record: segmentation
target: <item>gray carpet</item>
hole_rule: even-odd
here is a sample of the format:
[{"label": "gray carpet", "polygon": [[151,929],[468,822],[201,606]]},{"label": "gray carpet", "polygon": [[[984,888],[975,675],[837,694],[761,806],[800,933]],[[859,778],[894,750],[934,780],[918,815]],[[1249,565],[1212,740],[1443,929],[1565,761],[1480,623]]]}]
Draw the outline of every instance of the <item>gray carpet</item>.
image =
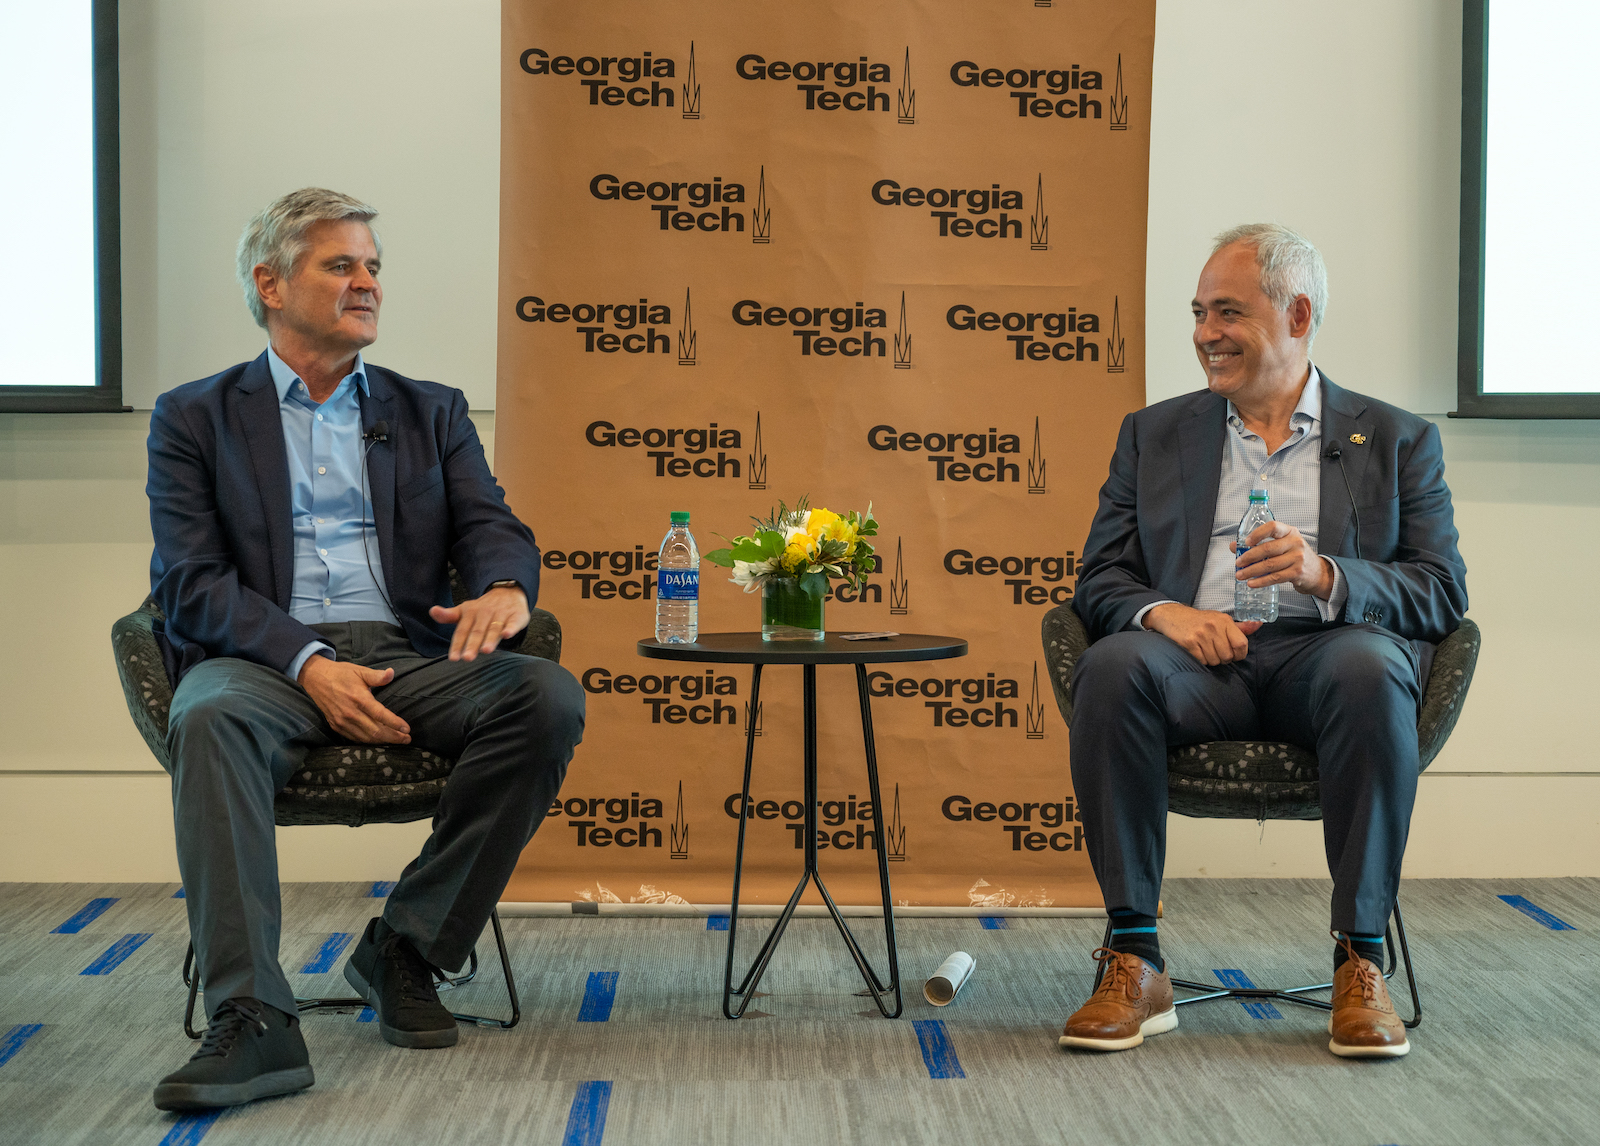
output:
[{"label": "gray carpet", "polygon": [[[887,1022],[870,1009],[853,966],[826,920],[795,921],[746,1020],[730,1024],[718,1012],[725,935],[698,919],[561,918],[505,921],[524,1012],[516,1030],[465,1029],[455,1049],[402,1052],[355,1014],[310,1014],[303,1021],[318,1080],[313,1090],[204,1119],[177,1120],[152,1109],[151,1085],[192,1051],[180,1028],[185,917],[172,885],[0,885],[0,1141],[64,1143],[558,1143],[1008,1143],[1600,1143],[1600,1029],[1596,1029],[1600,880],[1408,881],[1402,895],[1426,1013],[1406,1060],[1343,1062],[1326,1052],[1325,1013],[1279,1003],[1277,1018],[1257,1018],[1229,1000],[1181,1009],[1181,1027],[1132,1052],[1100,1057],[1057,1049],[1060,1024],[1088,993],[1102,921],[1029,919],[986,930],[977,919],[901,920],[898,931],[908,989],[905,1017]],[[1175,973],[1200,981],[1234,967],[1261,985],[1325,978],[1331,944],[1323,938],[1329,886],[1318,881],[1190,881],[1168,883],[1162,947]],[[286,887],[283,962],[293,972],[314,959],[332,932],[358,932],[381,905],[367,885],[319,884]],[[921,999],[921,979],[957,948],[977,958],[975,976],[952,1006],[936,1010]],[[480,982],[443,996],[451,1008],[496,1012],[506,999],[490,940]],[[342,954],[325,974],[290,974],[303,994],[343,994]],[[150,935],[107,975],[80,974],[126,935]],[[923,1058],[916,1020],[940,1020],[953,1058]],[[603,998],[590,973],[618,973],[607,1020],[577,1021]],[[1497,896],[1518,894],[1575,929],[1554,931]],[[74,934],[51,933],[93,899],[116,900]],[[751,954],[770,923],[756,921],[740,942]],[[882,928],[863,921],[857,935],[875,952]],[[1409,1012],[1402,971],[1394,983],[1397,1005]]]}]

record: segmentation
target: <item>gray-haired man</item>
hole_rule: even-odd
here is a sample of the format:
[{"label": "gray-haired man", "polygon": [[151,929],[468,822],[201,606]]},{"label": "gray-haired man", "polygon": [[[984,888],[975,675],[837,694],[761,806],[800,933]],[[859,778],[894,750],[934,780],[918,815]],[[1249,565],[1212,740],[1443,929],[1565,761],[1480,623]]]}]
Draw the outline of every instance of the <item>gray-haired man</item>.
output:
[{"label": "gray-haired man", "polygon": [[[461,967],[558,789],[584,726],[584,693],[569,673],[549,661],[495,649],[525,626],[538,589],[540,556],[532,534],[509,510],[488,468],[461,392],[364,363],[360,351],[375,340],[382,295],[373,209],[345,195],[310,187],[278,199],[247,226],[238,251],[240,284],[270,346],[254,360],[161,395],[151,418],[148,489],[154,538],[151,591],[166,617],[158,637],[175,687],[169,726],[177,850],[210,1028],[195,1058],[157,1085],[154,1101],[163,1110],[228,1105],[310,1086],[314,1079],[291,988],[278,961],[280,918],[272,801],[310,749],[338,742],[420,745],[457,761],[443,789],[430,835],[354,948],[344,975],[375,1007],[382,1037],[401,1047],[442,1047],[457,1042],[457,1025],[433,989],[433,969]],[[453,608],[448,572],[452,563],[474,598]]]},{"label": "gray-haired man", "polygon": [[[1087,543],[1073,605],[1094,641],[1074,670],[1071,764],[1089,852],[1114,927],[1101,986],[1063,1029],[1062,1046],[1121,1051],[1178,1025],[1171,987],[1157,939],[1155,918],[1164,863],[1168,746],[1217,740],[1280,739],[1316,751],[1336,946],[1330,1050],[1344,1057],[1396,1057],[1410,1049],[1380,974],[1382,938],[1394,905],[1418,776],[1417,711],[1434,645],[1458,626],[1468,603],[1437,428],[1422,418],[1334,385],[1308,358],[1328,297],[1322,258],[1308,241],[1281,226],[1252,224],[1220,235],[1193,300],[1195,348],[1209,388],[1132,413],[1124,421]],[[1238,582],[1280,586],[1279,620],[1264,625],[1234,620],[1234,589]],[[1268,488],[1277,521],[1257,527],[1242,555],[1232,545],[1252,487]]]}]

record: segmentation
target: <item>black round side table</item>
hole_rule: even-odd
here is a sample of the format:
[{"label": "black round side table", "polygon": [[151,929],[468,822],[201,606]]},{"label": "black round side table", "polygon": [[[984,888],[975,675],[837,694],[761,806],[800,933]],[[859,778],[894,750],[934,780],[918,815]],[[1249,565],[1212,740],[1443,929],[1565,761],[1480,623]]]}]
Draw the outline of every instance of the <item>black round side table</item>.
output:
[{"label": "black round side table", "polygon": [[[741,1017],[752,998],[808,883],[813,881],[882,1014],[893,1019],[903,1011],[882,814],[882,806],[866,668],[868,664],[944,659],[965,656],[968,643],[956,637],[906,634],[854,642],[832,632],[820,641],[765,642],[759,632],[702,633],[694,644],[669,644],[650,639],[637,642],[640,656],[669,660],[752,664],[750,711],[756,711],[763,665],[803,665],[804,788],[805,822],[804,871],[782,914],[736,989],[732,982],[747,815],[741,813],[735,861],[724,985],[723,1014],[731,1020]],[[816,666],[854,664],[858,689],[889,965],[887,985],[878,977],[823,883],[817,864],[817,767]],[[754,744],[754,720],[747,722],[741,810],[749,806]],[[885,1003],[892,996],[892,1010]]]}]

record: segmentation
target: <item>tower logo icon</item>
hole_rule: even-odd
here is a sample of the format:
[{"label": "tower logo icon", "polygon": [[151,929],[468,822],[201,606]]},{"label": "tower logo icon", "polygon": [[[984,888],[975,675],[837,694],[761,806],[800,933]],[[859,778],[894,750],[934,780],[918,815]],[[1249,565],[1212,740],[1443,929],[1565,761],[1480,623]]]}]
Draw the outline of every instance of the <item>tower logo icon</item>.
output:
[{"label": "tower logo icon", "polygon": [[1038,177],[1035,208],[1030,225],[1030,249],[1037,251],[1049,250],[1048,229],[1049,221],[1044,209],[1042,183],[1042,172]]},{"label": "tower logo icon", "polygon": [[1044,739],[1043,729],[1045,710],[1040,699],[1037,660],[1033,666],[1031,697],[1026,710],[1026,739]]},{"label": "tower logo icon", "polygon": [[901,125],[914,125],[916,121],[915,112],[915,90],[911,84],[911,69],[909,59],[909,47],[906,48],[902,83],[898,95],[898,120]]},{"label": "tower logo icon", "polygon": [[752,244],[767,244],[771,242],[770,227],[770,210],[767,205],[764,172],[764,165],[762,165],[755,200],[752,207]]},{"label": "tower logo icon", "polygon": [[899,786],[898,781],[895,785],[895,790],[892,814],[885,829],[886,840],[884,841],[887,861],[892,862],[904,862],[906,858],[906,833],[902,822]]},{"label": "tower logo icon", "polygon": [[678,366],[696,366],[697,346],[697,336],[692,320],[690,289],[686,287],[683,323],[678,336]]},{"label": "tower logo icon", "polygon": [[697,120],[701,119],[700,108],[700,99],[701,89],[697,79],[694,42],[692,40],[684,83],[682,87],[683,107],[682,118],[686,120]]},{"label": "tower logo icon", "polygon": [[1128,130],[1127,111],[1127,98],[1124,90],[1122,62],[1122,57],[1119,52],[1113,92],[1110,101],[1110,118],[1109,131],[1124,131]]},{"label": "tower logo icon", "polygon": [[894,361],[893,365],[895,369],[911,369],[911,338],[908,327],[905,297],[905,291],[902,292],[899,321],[899,329],[894,338]]},{"label": "tower logo icon", "polygon": [[1113,315],[1107,341],[1107,373],[1123,373],[1125,368],[1124,358],[1125,342],[1120,330],[1120,296],[1114,296]]},{"label": "tower logo icon", "polygon": [[1032,451],[1028,463],[1028,494],[1043,494],[1047,492],[1046,479],[1046,462],[1042,452],[1039,416],[1036,415]]},{"label": "tower logo icon", "polygon": [[756,412],[755,430],[752,442],[752,452],[748,455],[749,477],[748,488],[752,490],[766,490],[767,455],[764,450],[760,411]]},{"label": "tower logo icon", "polygon": [[762,722],[762,711],[763,705],[759,702],[753,705],[747,701],[744,705],[744,711],[746,727],[752,736],[759,737],[763,735]]},{"label": "tower logo icon", "polygon": [[890,583],[890,615],[908,615],[909,609],[909,583],[903,572],[903,538],[897,537],[895,568]]},{"label": "tower logo icon", "polygon": [[689,829],[684,815],[683,794],[683,787],[681,779],[678,785],[677,805],[675,817],[670,829],[670,858],[674,860],[683,860],[689,858],[687,839]]}]

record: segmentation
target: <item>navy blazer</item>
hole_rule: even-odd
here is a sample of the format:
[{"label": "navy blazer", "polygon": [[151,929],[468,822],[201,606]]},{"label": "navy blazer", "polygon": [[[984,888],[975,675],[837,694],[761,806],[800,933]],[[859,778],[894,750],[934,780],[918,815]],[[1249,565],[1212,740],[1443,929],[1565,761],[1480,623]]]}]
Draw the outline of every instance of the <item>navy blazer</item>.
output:
[{"label": "navy blazer", "polygon": [[[1459,554],[1438,429],[1433,423],[1394,406],[1339,388],[1322,373],[1322,442],[1339,445],[1351,489],[1347,493],[1339,462],[1324,457],[1320,485],[1319,552],[1337,559],[1350,591],[1341,621],[1375,623],[1406,639],[1438,643],[1458,627],[1466,611],[1465,566]],[[1226,429],[1226,399],[1207,390],[1160,402],[1125,417],[1084,552],[1073,604],[1093,639],[1124,629],[1143,606],[1165,599],[1191,605],[1197,592],[1215,514]],[[1351,497],[1359,514],[1362,559],[1356,559]]]},{"label": "navy blazer", "polygon": [[[167,618],[156,632],[173,683],[206,657],[239,657],[283,671],[318,633],[289,616],[293,575],[292,496],[278,397],[264,352],[259,358],[160,395],[150,419],[148,489],[155,546],[151,566],[152,594]],[[426,657],[447,653],[452,626],[440,625],[427,616],[430,606],[453,604],[447,566],[453,563],[471,594],[480,596],[494,581],[515,580],[525,589],[530,609],[537,600],[541,560],[532,532],[510,511],[488,467],[462,392],[367,364],[368,394],[360,396],[362,427],[388,422],[388,440],[371,445],[366,464],[380,558],[389,599],[413,646]]]}]

